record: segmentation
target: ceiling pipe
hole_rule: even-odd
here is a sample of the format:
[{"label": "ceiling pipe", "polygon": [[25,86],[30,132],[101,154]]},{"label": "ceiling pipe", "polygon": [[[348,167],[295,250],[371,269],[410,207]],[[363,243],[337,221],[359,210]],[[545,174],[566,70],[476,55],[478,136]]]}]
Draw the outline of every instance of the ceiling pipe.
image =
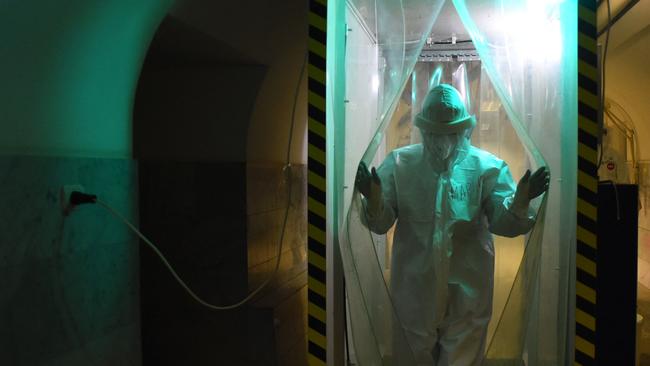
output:
[{"label": "ceiling pipe", "polygon": [[606,0],[600,0],[598,6],[597,16],[598,22],[598,38],[603,34],[610,28],[619,20],[641,0],[630,0],[626,1],[622,0],[615,0],[610,2],[611,10],[611,21],[607,24],[607,5]]}]

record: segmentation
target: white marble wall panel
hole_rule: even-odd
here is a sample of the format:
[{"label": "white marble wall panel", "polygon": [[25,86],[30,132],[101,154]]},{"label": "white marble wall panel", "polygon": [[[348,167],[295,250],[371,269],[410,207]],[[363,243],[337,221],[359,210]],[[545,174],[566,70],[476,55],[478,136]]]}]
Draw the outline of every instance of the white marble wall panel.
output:
[{"label": "white marble wall panel", "polygon": [[0,364],[17,366],[30,365],[141,365],[139,315],[138,242],[123,224],[98,205],[81,206],[66,219],[61,214],[58,189],[65,184],[81,184],[133,221],[137,218],[136,169],[134,161],[121,159],[51,158],[46,157],[6,156],[0,158],[0,301]]}]

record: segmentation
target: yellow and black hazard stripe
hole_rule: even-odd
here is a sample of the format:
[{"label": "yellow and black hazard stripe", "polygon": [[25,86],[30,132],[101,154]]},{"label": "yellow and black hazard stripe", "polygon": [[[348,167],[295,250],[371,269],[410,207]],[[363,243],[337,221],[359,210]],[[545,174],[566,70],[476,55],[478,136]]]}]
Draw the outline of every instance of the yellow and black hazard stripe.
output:
[{"label": "yellow and black hazard stripe", "polygon": [[579,0],[578,6],[578,168],[577,227],[576,279],[575,340],[575,365],[595,365],[597,358],[596,341],[597,267],[597,208],[598,178],[597,174],[598,154],[597,150],[599,131],[599,80],[597,43],[596,14],[597,4],[596,0]]},{"label": "yellow and black hazard stripe", "polygon": [[326,56],[327,0],[310,0],[308,50],[309,54],[308,85],[308,241],[308,364],[322,366],[327,364],[326,296],[327,292],[326,269],[326,136]]}]

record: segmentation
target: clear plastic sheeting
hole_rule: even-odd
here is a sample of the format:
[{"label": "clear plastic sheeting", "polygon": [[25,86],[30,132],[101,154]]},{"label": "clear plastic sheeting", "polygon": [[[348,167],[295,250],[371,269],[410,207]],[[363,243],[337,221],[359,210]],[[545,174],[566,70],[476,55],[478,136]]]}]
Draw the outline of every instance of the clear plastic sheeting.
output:
[{"label": "clear plastic sheeting", "polygon": [[[339,217],[345,221],[340,223],[339,238],[345,276],[354,352],[359,363],[365,365],[415,365],[410,346],[403,335],[399,321],[395,313],[384,276],[384,269],[390,261],[386,261],[385,236],[374,236],[361,222],[358,213],[363,211],[357,206],[360,202],[353,190],[357,166],[360,160],[374,157],[382,142],[385,128],[400,105],[400,95],[411,74],[426,38],[444,2],[440,0],[349,0],[346,15],[347,33],[345,68],[346,76],[345,125],[338,127],[345,130],[345,134],[337,133],[336,139],[345,141],[345,155],[340,163],[344,169],[337,171],[345,188],[339,195]],[[400,354],[399,360],[390,357],[394,354]],[[383,148],[377,159],[386,154]]]},{"label": "clear plastic sheeting", "polygon": [[540,264],[546,215],[546,200],[544,200],[538,214],[538,220],[528,238],[524,252],[515,277],[510,289],[505,306],[500,313],[495,313],[492,321],[496,322],[495,329],[488,346],[485,364],[492,366],[521,365],[524,359],[530,364],[537,365],[527,358],[527,339],[529,331],[533,306],[539,299],[536,290],[540,273]]},{"label": "clear plastic sheeting", "polygon": [[[346,53],[346,105],[344,130],[345,158],[339,163],[344,166],[343,171],[338,171],[347,189],[341,195],[339,217],[345,219],[348,212],[360,212],[358,207],[350,209],[357,165],[364,155],[368,157],[374,156],[383,138],[383,131],[400,103],[399,96],[418,58],[424,42],[443,4],[443,0],[380,0],[372,1],[360,0],[349,2],[346,14],[348,30]],[[377,253],[386,253],[384,236],[373,239],[370,232],[360,223],[358,213],[339,225],[342,229],[339,235],[345,275],[352,335],[356,357],[363,365],[381,365],[386,364],[405,365],[414,364],[409,345],[399,331],[392,331],[393,326],[400,323],[395,314],[383,274],[387,257],[378,258]],[[401,354],[401,360],[391,363],[392,353]]]},{"label": "clear plastic sheeting", "polygon": [[[377,167],[393,149],[420,142],[419,130],[411,124],[428,90],[439,83],[452,84],[461,94],[470,114],[476,115],[477,123],[472,135],[472,144],[506,160],[516,182],[528,170],[547,165],[552,173],[551,195],[542,195],[531,203],[539,219],[529,235],[512,238],[495,237],[495,277],[492,318],[488,330],[485,362],[492,365],[548,362],[560,365],[566,356],[567,312],[571,297],[569,293],[570,254],[575,224],[575,162],[562,160],[562,155],[575,156],[576,97],[575,60],[576,40],[570,32],[578,8],[561,1],[452,1],[480,56],[481,61],[416,63],[424,42],[443,5],[443,1],[383,1],[357,0],[348,2],[345,70],[346,76],[345,111],[345,121],[335,121],[336,134],[334,143],[345,147],[336,167],[337,187],[338,236],[345,276],[353,352],[358,365],[417,365],[412,348],[404,332],[391,293],[391,264],[394,227],[384,235],[373,234],[364,224],[366,212],[354,182],[359,161]],[[525,24],[550,27],[543,37],[526,28]],[[540,296],[544,297],[545,310],[538,307]]]},{"label": "clear plastic sheeting", "polygon": [[[452,0],[465,27],[470,34],[488,76],[519,138],[526,148],[532,162],[548,165],[553,175],[546,210],[549,214],[546,221],[539,259],[540,275],[531,291],[535,291],[536,300],[529,304],[531,315],[526,334],[526,352],[529,364],[547,363],[552,364],[569,363],[571,342],[567,335],[572,328],[569,311],[573,297],[570,293],[572,260],[571,253],[575,252],[576,161],[573,157],[577,155],[577,78],[577,2],[557,0]],[[496,336],[491,347],[497,347],[496,342],[509,342]],[[544,298],[544,307],[537,306],[540,298]],[[506,307],[504,314],[512,311]]]}]

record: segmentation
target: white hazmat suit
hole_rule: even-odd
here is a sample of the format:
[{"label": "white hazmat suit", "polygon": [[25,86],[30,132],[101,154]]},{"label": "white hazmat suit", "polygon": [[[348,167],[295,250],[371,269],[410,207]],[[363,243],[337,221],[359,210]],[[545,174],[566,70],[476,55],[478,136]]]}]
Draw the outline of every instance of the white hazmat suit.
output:
[{"label": "white hazmat suit", "polygon": [[374,233],[383,234],[397,221],[393,244],[390,287],[394,305],[418,365],[455,366],[481,365],[484,357],[487,328],[491,316],[494,270],[494,251],[492,234],[513,237],[528,232],[534,224],[533,214],[528,207],[528,196],[514,204],[516,187],[505,162],[491,154],[470,145],[469,132],[475,124],[474,118],[468,115],[457,91],[451,86],[443,84],[431,90],[415,123],[421,129],[424,143],[406,146],[392,151],[373,175],[380,185],[381,199],[373,205],[366,189],[366,203],[369,207],[366,224]]}]

